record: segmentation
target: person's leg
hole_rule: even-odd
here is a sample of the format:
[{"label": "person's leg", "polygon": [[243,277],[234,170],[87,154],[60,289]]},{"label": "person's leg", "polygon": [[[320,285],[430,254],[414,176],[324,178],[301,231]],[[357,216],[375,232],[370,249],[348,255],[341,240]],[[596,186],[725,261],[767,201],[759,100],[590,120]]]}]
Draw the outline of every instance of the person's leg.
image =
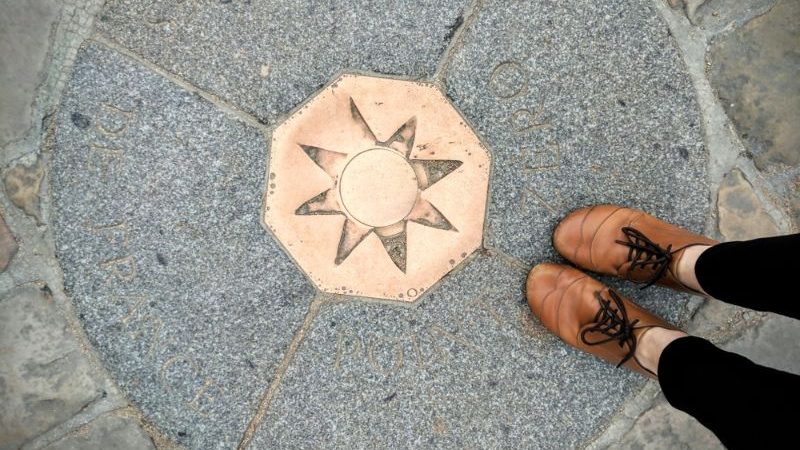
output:
[{"label": "person's leg", "polygon": [[721,350],[704,339],[689,336],[648,312],[618,293],[571,267],[554,264],[540,264],[531,270],[526,285],[526,295],[531,310],[545,326],[570,345],[621,366],[659,380],[664,394],[671,405],[692,415],[714,432],[728,448],[781,448],[793,440],[796,433],[793,428],[800,418],[796,410],[800,405],[800,376],[760,366],[741,356]]},{"label": "person's leg", "polygon": [[[685,254],[679,264],[679,274],[688,278],[693,274],[700,288],[714,298],[750,309],[773,312],[791,317],[800,319],[800,301],[791,284],[800,276],[800,234],[757,239],[746,241],[727,242],[705,247],[697,255]],[[694,280],[685,279],[685,283],[691,285]]]},{"label": "person's leg", "polygon": [[788,446],[797,439],[797,432],[795,428],[800,420],[800,376],[758,365],[742,356],[719,349],[707,340],[692,336],[676,338],[663,348],[658,361],[658,379],[665,397],[672,406],[691,415],[714,433],[727,448],[782,448]]}]

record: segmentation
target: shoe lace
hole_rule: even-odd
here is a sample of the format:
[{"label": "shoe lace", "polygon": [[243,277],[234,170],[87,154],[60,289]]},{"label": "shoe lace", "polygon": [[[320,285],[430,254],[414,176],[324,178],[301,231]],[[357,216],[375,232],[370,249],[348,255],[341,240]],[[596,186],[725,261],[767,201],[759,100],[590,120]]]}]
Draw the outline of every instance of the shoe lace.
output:
[{"label": "shoe lace", "polygon": [[632,263],[629,267],[628,272],[632,271],[638,268],[644,269],[651,265],[653,271],[653,275],[645,284],[641,289],[644,289],[651,286],[664,276],[669,269],[673,259],[673,254],[679,250],[672,251],[672,245],[662,248],[639,231],[631,227],[623,227],[622,231],[628,241],[616,240],[615,242],[626,246],[629,248],[627,260]]},{"label": "shoe lace", "polygon": [[[595,294],[601,306],[593,320],[594,324],[581,331],[580,338],[587,345],[598,345],[617,340],[621,349],[628,344],[628,352],[616,366],[619,367],[635,356],[637,345],[637,338],[633,331],[643,328],[649,328],[650,326],[635,327],[640,319],[630,320],[623,301],[616,291],[608,289],[609,299],[603,298],[599,290]],[[587,340],[588,333],[599,333],[608,337],[594,342]],[[650,373],[654,373],[643,366],[642,367]]]}]

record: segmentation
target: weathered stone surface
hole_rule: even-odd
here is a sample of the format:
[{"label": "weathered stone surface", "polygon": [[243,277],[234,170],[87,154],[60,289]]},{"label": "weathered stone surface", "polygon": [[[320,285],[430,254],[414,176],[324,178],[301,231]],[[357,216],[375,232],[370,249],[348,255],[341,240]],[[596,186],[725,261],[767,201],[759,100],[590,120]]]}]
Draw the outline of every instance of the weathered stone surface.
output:
[{"label": "weathered stone surface", "polygon": [[135,421],[129,418],[107,414],[96,419],[45,448],[45,450],[154,450],[155,446],[150,438],[138,425]]},{"label": "weathered stone surface", "polygon": [[654,406],[637,419],[633,428],[626,433],[620,440],[616,448],[628,450],[662,450],[682,448],[691,449],[721,450],[725,448],[711,431],[698,422],[691,416],[670,406],[663,396],[659,396]]},{"label": "weathered stone surface", "polygon": [[308,2],[299,0],[242,2],[190,0],[153,3],[148,0],[124,0],[109,3],[99,17],[98,30],[165,68],[230,101],[270,123],[309,96],[342,69],[358,69],[416,77],[430,76],[435,70],[437,63],[456,27],[462,23],[461,14],[468,2],[464,0],[443,0],[431,2],[353,0],[349,1]]},{"label": "weathered stone surface", "polygon": [[792,373],[800,375],[800,346],[785,344],[800,342],[800,330],[796,319],[775,314],[769,314],[762,324],[756,328],[747,329],[736,339],[722,346],[727,350],[735,352],[749,358],[757,363]]},{"label": "weathered stone surface", "polygon": [[11,231],[6,224],[3,216],[0,214],[0,272],[4,272],[16,254],[19,248],[15,238]]},{"label": "weathered stone surface", "polygon": [[[575,448],[598,432],[611,414],[617,410],[629,395],[643,385],[645,379],[574,349],[561,342],[532,317],[523,294],[526,271],[487,254],[478,257],[460,271],[445,278],[441,285],[414,306],[371,304],[349,300],[324,303],[287,371],[268,413],[252,442],[252,448],[289,448],[326,446],[340,448],[366,447],[373,448],[550,448],[554,447]],[[669,305],[663,304],[656,311],[668,314]]]},{"label": "weathered stone surface", "polygon": [[[660,396],[653,407],[639,417],[633,427],[619,441],[619,448],[628,449],[670,449],[681,448],[704,449],[724,449],[722,445],[713,433],[704,427],[692,417],[670,406],[664,397]],[[757,363],[800,375],[800,349],[795,345],[786,345],[800,341],[800,330],[795,319],[771,314],[762,324],[755,328],[742,326],[739,330],[750,328],[735,339],[722,345],[725,350],[734,352],[749,358]]]},{"label": "weathered stone surface", "polygon": [[26,2],[3,1],[0,17],[0,71],[0,135],[0,148],[12,140],[19,138],[30,128],[33,119],[31,108],[35,90],[41,80],[40,73],[44,70],[48,50],[51,27],[58,17],[62,2],[55,0],[34,0]]},{"label": "weathered stone surface", "polygon": [[767,14],[752,20],[742,27],[717,39],[709,51],[710,73],[711,83],[718,93],[721,102],[751,152],[758,167],[764,169],[782,165],[797,166],[800,162],[800,129],[797,125],[797,112],[800,108],[800,51],[797,44],[800,40],[800,3],[795,0],[780,0]]},{"label": "weathered stone surface", "polygon": [[669,6],[674,9],[677,8],[682,8],[690,20],[693,19],[698,8],[704,4],[707,0],[666,0]]},{"label": "weathered stone surface", "polygon": [[750,20],[766,12],[776,4],[778,0],[751,0],[746,2],[725,0],[708,0],[698,7],[695,13],[690,19],[696,24],[709,31],[717,33],[722,32],[731,27],[740,27]]},{"label": "weathered stone surface", "polygon": [[724,342],[741,333],[741,330],[751,328],[763,321],[765,313],[744,308],[731,304],[719,301],[708,299],[705,303],[693,316],[686,330],[689,334],[701,336],[715,343]]},{"label": "weathered stone surface", "polygon": [[39,158],[33,155],[33,161],[29,163],[22,161],[15,163],[4,172],[4,186],[6,194],[11,202],[30,216],[36,219],[37,223],[41,223],[41,217],[39,191],[42,179],[44,175],[44,169]]},{"label": "weathered stone surface", "polygon": [[265,186],[267,147],[264,134],[112,51],[97,44],[87,44],[80,53],[57,119],[52,181],[56,250],[65,274],[65,287],[91,340],[115,379],[144,414],[171,438],[188,447],[206,449],[235,447],[314,295],[313,289],[260,224],[260,205]]},{"label": "weathered stone surface", "polygon": [[49,288],[44,284],[30,283],[3,294],[0,300],[0,400],[0,449],[16,449],[25,442],[69,418],[88,404],[105,394],[73,337],[66,328],[66,323],[53,303]]},{"label": "weathered stone surface", "polygon": [[447,91],[484,139],[494,158],[487,242],[528,262],[556,258],[549,238],[557,220],[576,207],[597,203],[615,203],[637,207],[695,231],[702,231],[708,206],[705,168],[707,157],[700,131],[700,121],[693,89],[665,27],[649,1],[559,2],[487,2],[466,34],[463,48],[456,54],[446,77]]},{"label": "weathered stone surface", "polygon": [[717,205],[720,231],[725,240],[743,240],[778,235],[779,231],[773,220],[766,212],[761,202],[754,191],[752,186],[740,170],[734,169],[725,176],[719,188]]},{"label": "weathered stone surface", "polygon": [[683,7],[687,17],[691,23],[704,29],[712,34],[720,33],[731,27],[739,27],[751,19],[766,12],[775,4],[777,0],[758,0],[742,1],[720,0],[667,0],[672,8]]}]

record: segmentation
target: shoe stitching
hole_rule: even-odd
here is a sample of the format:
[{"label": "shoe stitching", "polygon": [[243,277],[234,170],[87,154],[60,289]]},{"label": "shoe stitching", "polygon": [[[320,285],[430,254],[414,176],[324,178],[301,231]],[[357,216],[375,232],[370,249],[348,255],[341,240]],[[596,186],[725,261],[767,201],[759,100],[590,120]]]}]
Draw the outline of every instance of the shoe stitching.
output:
[{"label": "shoe stitching", "polygon": [[559,298],[558,304],[555,315],[556,325],[556,334],[561,338],[560,331],[560,310],[563,303],[563,299],[569,289],[576,285],[579,281],[586,280],[590,279],[590,277],[584,275],[577,279],[572,282],[561,291],[561,295]]},{"label": "shoe stitching", "polygon": [[566,269],[566,267],[561,267],[557,275],[556,276],[555,283],[555,287],[545,295],[542,299],[540,303],[541,307],[543,308],[546,300],[550,295],[557,291],[557,284],[559,279]]},{"label": "shoe stitching", "polygon": [[593,261],[593,245],[597,235],[602,227],[613,215],[622,210],[628,208],[622,207],[616,207],[618,208],[611,213],[599,224],[594,233],[590,242],[589,251],[589,262],[591,266],[592,270],[595,270],[596,268]]},{"label": "shoe stitching", "polygon": [[[598,205],[595,205],[590,207],[590,208],[583,217],[579,229],[580,233],[578,243],[583,242],[584,226],[585,223],[591,213]],[[573,252],[573,256],[572,260],[576,262],[580,245],[576,245]]]}]

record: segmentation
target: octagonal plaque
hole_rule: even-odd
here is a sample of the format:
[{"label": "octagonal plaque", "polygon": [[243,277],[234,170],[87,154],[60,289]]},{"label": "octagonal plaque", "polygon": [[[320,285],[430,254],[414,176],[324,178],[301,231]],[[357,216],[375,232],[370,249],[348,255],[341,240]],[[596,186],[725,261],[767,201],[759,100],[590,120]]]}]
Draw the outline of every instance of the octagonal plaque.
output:
[{"label": "octagonal plaque", "polygon": [[264,208],[264,222],[308,276],[324,292],[406,301],[413,301],[481,245],[491,156],[461,115],[434,84],[344,74],[326,87],[276,128],[273,134],[268,183]]}]

